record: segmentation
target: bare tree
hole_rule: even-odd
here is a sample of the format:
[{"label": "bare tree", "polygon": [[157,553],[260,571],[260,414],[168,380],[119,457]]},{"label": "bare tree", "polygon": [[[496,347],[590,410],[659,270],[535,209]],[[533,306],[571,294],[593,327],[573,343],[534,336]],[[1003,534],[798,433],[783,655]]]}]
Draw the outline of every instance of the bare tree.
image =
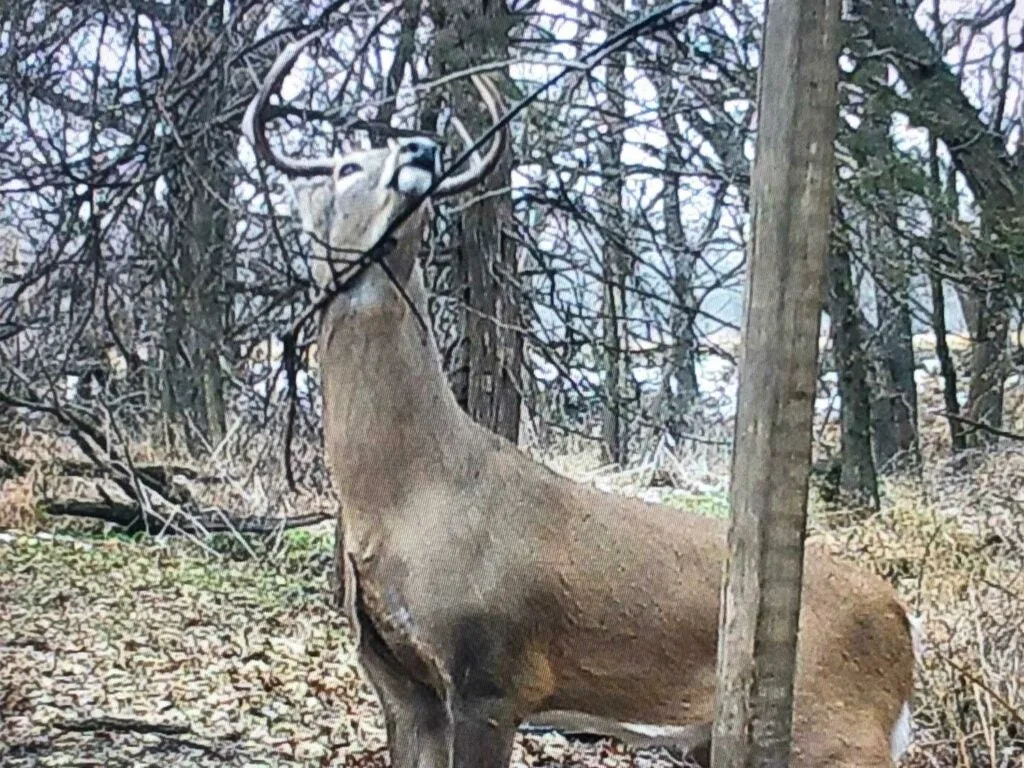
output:
[{"label": "bare tree", "polygon": [[[624,467],[629,458],[629,359],[628,298],[627,283],[631,269],[626,221],[624,191],[625,181],[622,163],[622,153],[625,140],[625,53],[614,53],[609,57],[605,73],[602,137],[598,149],[601,177],[597,194],[602,227],[601,263],[603,272],[602,289],[602,356],[604,400],[603,431],[605,459]],[[622,8],[613,2],[604,2],[598,7],[612,33]]]},{"label": "bare tree", "polygon": [[[521,300],[518,285],[518,251],[512,229],[510,188],[512,159],[505,157],[498,173],[488,178],[479,200],[472,203],[453,225],[452,282],[449,289],[459,300],[456,348],[449,366],[459,401],[478,422],[513,441],[518,440],[521,408],[522,324]],[[475,0],[447,0],[430,6],[436,33],[431,47],[432,72],[437,77],[465,70],[483,61],[507,59],[511,17],[504,1],[482,2]],[[477,109],[467,113],[468,129],[479,132],[487,126],[487,113]]]},{"label": "bare tree", "polygon": [[837,236],[831,243],[828,264],[828,297],[827,306],[839,380],[838,384],[841,401],[840,487],[852,504],[872,509],[877,507],[879,502],[878,485],[871,438],[871,396],[868,380],[868,368],[863,342],[862,318],[853,284],[848,246]]},{"label": "bare tree", "polygon": [[937,5],[933,12],[933,40],[915,22],[916,3],[885,2],[856,3],[875,49],[901,52],[892,61],[911,94],[899,106],[912,121],[937,136],[951,156],[954,167],[965,180],[980,210],[980,232],[967,267],[970,274],[963,291],[966,316],[973,341],[968,408],[971,420],[983,427],[970,435],[974,444],[992,441],[997,435],[983,426],[997,428],[1001,425],[1012,286],[1016,286],[1014,235],[1024,208],[1024,188],[1019,171],[1019,158],[1012,155],[1005,138],[1019,126],[1019,116],[1011,116],[1005,108],[1010,86],[1010,59],[1014,54],[1006,25],[1014,4],[1007,2],[975,29],[1001,23],[1006,31],[992,55],[1002,62],[996,67],[994,109],[976,110],[962,91],[960,78],[976,33],[972,33],[962,51],[960,73],[954,72],[943,62],[944,40],[957,38],[945,35]]}]

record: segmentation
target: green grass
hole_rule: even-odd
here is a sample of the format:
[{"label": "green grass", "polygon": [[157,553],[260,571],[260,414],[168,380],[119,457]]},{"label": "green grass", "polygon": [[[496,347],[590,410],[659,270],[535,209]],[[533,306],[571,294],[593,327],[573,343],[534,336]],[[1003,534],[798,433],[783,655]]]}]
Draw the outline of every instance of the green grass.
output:
[{"label": "green grass", "polygon": [[663,499],[663,503],[686,511],[709,517],[727,519],[729,515],[729,504],[727,495],[723,493],[694,494],[683,491],[670,491]]}]

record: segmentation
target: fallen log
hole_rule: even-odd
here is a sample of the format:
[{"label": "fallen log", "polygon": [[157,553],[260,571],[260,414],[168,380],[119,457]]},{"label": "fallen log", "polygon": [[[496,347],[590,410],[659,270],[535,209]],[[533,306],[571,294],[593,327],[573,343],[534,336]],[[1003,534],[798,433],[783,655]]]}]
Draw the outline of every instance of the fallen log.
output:
[{"label": "fallen log", "polygon": [[189,534],[195,536],[202,536],[209,533],[225,533],[234,532],[257,536],[272,535],[284,530],[311,526],[332,519],[330,515],[320,514],[284,517],[251,516],[239,517],[229,515],[222,510],[214,508],[204,510],[199,514],[192,513],[175,515],[168,523],[149,515],[136,503],[86,499],[44,500],[38,506],[39,510],[49,515],[95,519],[116,525],[128,534],[141,532],[155,534],[162,532],[174,535]]}]

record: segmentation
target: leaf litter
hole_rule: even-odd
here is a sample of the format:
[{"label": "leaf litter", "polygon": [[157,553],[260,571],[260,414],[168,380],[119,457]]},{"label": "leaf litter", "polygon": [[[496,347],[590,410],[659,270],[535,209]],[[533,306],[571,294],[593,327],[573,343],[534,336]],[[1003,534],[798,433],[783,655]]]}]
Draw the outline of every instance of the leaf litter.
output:
[{"label": "leaf litter", "polygon": [[[313,539],[315,551],[274,564],[209,557],[182,543],[41,534],[0,533],[0,765],[18,768],[29,766],[343,766],[382,768],[387,765],[384,724],[375,695],[358,670],[346,622],[332,604],[323,554],[333,545],[328,534]],[[513,766],[568,765],[611,768],[633,765],[655,768],[679,763],[661,752],[634,755],[609,739],[583,743],[551,732],[519,736],[513,756]]]}]

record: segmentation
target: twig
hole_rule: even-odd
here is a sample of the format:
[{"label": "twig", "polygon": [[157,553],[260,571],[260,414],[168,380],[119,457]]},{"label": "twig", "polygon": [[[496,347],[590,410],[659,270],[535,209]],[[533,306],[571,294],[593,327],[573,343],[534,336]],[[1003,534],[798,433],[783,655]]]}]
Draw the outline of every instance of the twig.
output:
[{"label": "twig", "polygon": [[134,732],[139,733],[154,733],[164,735],[179,735],[191,733],[192,729],[190,725],[183,725],[171,723],[150,722],[137,719],[102,716],[76,721],[65,721],[55,723],[55,727],[67,731],[81,732],[102,731],[110,731],[126,733]]},{"label": "twig", "polygon": [[950,666],[972,683],[990,695],[1009,715],[1022,724],[1024,724],[1024,713],[1019,710],[1003,696],[989,685],[983,680],[966,668],[954,661],[951,657],[945,656],[938,656],[939,659]]},{"label": "twig", "polygon": [[[281,518],[250,517],[234,518],[218,507],[203,511],[206,520],[199,520],[195,514],[174,521],[166,532],[190,535],[230,532],[240,539],[241,534],[263,536],[276,534],[280,531],[311,526],[334,519],[331,515],[313,514]],[[40,502],[39,509],[48,515],[91,518],[131,529],[149,530],[138,502],[124,502],[72,499]]]},{"label": "twig", "polygon": [[[93,478],[104,478],[110,476],[112,468],[90,462],[63,459],[58,457],[50,457],[42,461],[31,459],[21,459],[6,449],[0,448],[0,461],[8,465],[12,471],[20,475],[26,474],[36,466],[44,466],[49,469],[54,469],[61,474],[68,477]],[[170,483],[173,477],[178,475],[194,482],[205,484],[219,484],[225,482],[224,478],[208,474],[202,474],[193,468],[177,465],[147,464],[136,464],[135,469],[141,475],[147,476],[154,482],[162,484]]]},{"label": "twig", "polygon": [[961,415],[950,413],[947,411],[936,410],[932,412],[936,415],[942,416],[953,421],[959,422],[994,435],[1016,441],[1020,441],[1024,442],[1024,434],[1017,433],[1001,429]]}]

